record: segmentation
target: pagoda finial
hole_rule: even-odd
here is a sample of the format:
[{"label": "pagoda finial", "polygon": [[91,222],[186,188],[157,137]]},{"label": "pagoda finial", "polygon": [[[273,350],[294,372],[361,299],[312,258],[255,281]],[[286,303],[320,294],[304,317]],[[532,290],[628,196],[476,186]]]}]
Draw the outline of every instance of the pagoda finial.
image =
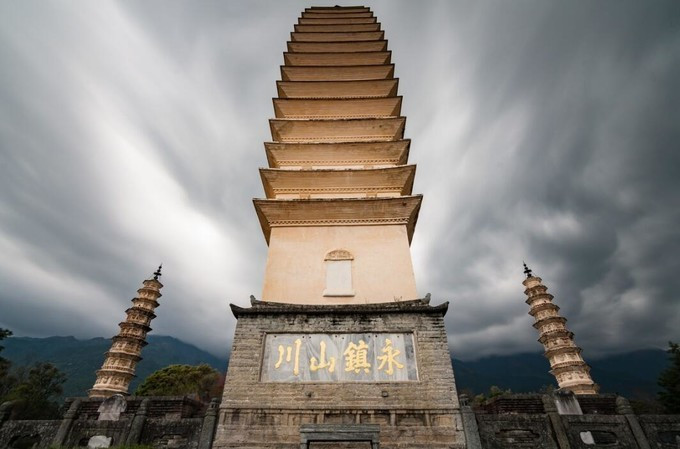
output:
[{"label": "pagoda finial", "polygon": [[527,278],[533,277],[532,270],[523,262],[524,269],[524,273],[525,273]]},{"label": "pagoda finial", "polygon": [[161,272],[162,267],[162,263],[161,263],[158,268],[153,274],[154,274],[154,280],[158,280],[158,278],[162,275]]}]

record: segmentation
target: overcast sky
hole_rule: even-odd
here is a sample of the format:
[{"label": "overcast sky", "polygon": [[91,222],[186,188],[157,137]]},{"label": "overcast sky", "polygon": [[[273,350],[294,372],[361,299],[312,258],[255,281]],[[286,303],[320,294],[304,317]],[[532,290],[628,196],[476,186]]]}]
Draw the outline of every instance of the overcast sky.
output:
[{"label": "overcast sky", "polygon": [[[420,296],[431,292],[434,303],[450,301],[447,325],[450,347],[459,358],[542,350],[523,293],[523,259],[545,281],[588,357],[646,347],[664,347],[669,339],[680,340],[680,1],[512,1],[422,2],[392,1],[368,2],[386,31],[407,118],[406,136],[412,139],[411,162],[418,165],[414,191],[425,196],[411,250]],[[264,195],[256,168],[267,165],[262,143],[270,138],[268,123],[286,39],[306,3],[289,1],[47,1],[7,0],[0,2],[0,326],[26,336],[74,335],[80,338],[114,335],[137,288],[163,262],[163,293],[152,333],[174,336],[221,355],[231,343],[235,323],[227,304],[247,305],[250,293],[260,298],[267,248],[250,199]]]}]

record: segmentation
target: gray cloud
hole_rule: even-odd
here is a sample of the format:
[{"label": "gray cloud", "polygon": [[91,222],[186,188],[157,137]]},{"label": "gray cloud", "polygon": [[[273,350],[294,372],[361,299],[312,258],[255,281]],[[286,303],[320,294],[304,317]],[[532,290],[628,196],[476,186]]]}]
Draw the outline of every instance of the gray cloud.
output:
[{"label": "gray cloud", "polygon": [[[412,249],[419,290],[452,303],[447,321],[452,349],[461,357],[540,350],[522,292],[521,261],[526,260],[547,283],[588,355],[663,344],[678,337],[679,202],[680,7],[674,2],[438,2],[426,3],[383,1],[370,3],[385,28],[400,80],[409,137],[413,139],[411,158],[418,166],[415,191],[426,195]],[[245,304],[250,293],[259,296],[267,250],[250,200],[263,194],[256,168],[266,164],[262,142],[269,139],[267,122],[286,40],[303,2],[148,2],[4,3],[0,9],[0,325],[26,335],[111,336],[141,281],[163,260],[166,286],[153,332],[177,336],[218,353],[227,350],[234,329],[227,303]]]}]

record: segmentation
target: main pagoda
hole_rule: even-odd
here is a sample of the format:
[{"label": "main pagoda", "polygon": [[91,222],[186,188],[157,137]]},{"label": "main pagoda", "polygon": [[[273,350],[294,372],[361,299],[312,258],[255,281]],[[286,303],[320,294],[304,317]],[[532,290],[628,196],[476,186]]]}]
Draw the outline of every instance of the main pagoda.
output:
[{"label": "main pagoda", "polygon": [[265,144],[269,167],[260,170],[266,198],[253,201],[269,248],[262,298],[265,301],[302,304],[357,304],[390,302],[415,299],[417,295],[409,248],[422,197],[411,195],[416,166],[407,164],[410,141],[404,138],[405,118],[401,116],[402,97],[397,95],[398,82],[380,23],[367,8],[311,8],[303,13],[291,37],[281,70],[282,80],[277,82],[278,98],[273,99],[275,116],[270,122],[272,141]]},{"label": "main pagoda", "polygon": [[253,201],[269,249],[261,301],[251,298],[251,308],[231,306],[237,322],[213,448],[385,448],[410,447],[451,449],[465,447],[465,437],[443,321],[449,303],[433,306],[418,296],[409,249],[423,196],[412,194],[416,166],[408,164],[410,141],[404,138],[405,119],[401,114],[402,98],[397,94],[398,82],[381,26],[368,7],[311,7],[302,13],[287,45],[270,126],[273,141],[264,143],[269,167],[259,169],[266,198]]}]

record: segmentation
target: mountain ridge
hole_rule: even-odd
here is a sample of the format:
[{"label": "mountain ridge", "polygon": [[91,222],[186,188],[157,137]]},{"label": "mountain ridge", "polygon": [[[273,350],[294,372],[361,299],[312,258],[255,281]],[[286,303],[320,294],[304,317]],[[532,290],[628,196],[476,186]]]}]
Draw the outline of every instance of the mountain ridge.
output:
[{"label": "mountain ridge", "polygon": [[[102,337],[80,340],[72,336],[55,336],[46,338],[26,337],[11,337],[3,341],[2,356],[11,361],[14,366],[25,366],[38,362],[52,362],[66,375],[68,380],[64,386],[64,397],[85,395],[94,382],[96,372],[104,362],[104,354],[110,347],[111,341]],[[521,354],[487,356],[474,360],[462,361],[452,357],[458,391],[474,394],[485,392],[493,385],[516,392],[538,391],[549,384],[555,386],[555,379],[549,372],[549,363],[541,353],[519,353]],[[656,382],[660,373],[668,364],[667,352],[658,348],[620,353],[589,360],[594,380],[601,386],[603,393],[618,393],[631,398],[653,398],[659,389]],[[171,336],[149,335],[148,340],[149,344],[142,352],[143,359],[138,364],[137,375],[131,384],[130,392],[134,392],[137,385],[151,373],[171,364],[185,364],[194,365],[206,363],[224,374],[228,363],[228,352],[222,357],[218,357],[193,345]]]},{"label": "mountain ridge", "polygon": [[[97,369],[100,369],[105,357],[104,353],[110,349],[111,340],[100,337],[83,340],[79,340],[72,336],[54,336],[45,338],[25,337],[11,337],[2,341],[5,348],[0,355],[12,362],[13,366],[25,366],[38,362],[51,362],[67,376],[63,396],[85,396],[94,383]],[[194,365],[206,363],[221,372],[226,372],[227,357],[219,358],[191,344],[170,336],[149,335],[146,340],[150,343],[142,351],[142,359],[137,366],[136,375],[131,384],[129,391],[133,393],[138,384],[155,371],[172,364],[185,364]]]}]

